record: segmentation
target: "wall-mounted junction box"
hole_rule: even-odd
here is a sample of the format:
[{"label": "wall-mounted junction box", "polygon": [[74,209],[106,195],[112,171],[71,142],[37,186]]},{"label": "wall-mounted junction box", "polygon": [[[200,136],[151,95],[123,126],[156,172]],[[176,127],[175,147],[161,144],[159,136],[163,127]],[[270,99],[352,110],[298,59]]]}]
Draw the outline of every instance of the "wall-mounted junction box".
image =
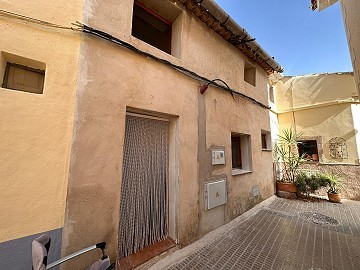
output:
[{"label": "wall-mounted junction box", "polygon": [[211,182],[206,182],[205,185],[205,192],[204,196],[205,200],[205,210],[211,209],[216,207],[227,203],[227,191],[226,178]]},{"label": "wall-mounted junction box", "polygon": [[223,150],[212,150],[212,165],[224,165],[225,163],[225,151]]}]

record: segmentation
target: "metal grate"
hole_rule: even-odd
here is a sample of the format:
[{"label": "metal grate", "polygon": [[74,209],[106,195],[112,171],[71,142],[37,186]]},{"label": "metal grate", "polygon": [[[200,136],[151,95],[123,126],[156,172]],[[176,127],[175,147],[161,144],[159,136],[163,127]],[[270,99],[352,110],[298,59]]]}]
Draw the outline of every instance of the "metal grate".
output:
[{"label": "metal grate", "polygon": [[339,224],[339,223],[340,222],[335,219],[325,215],[319,213],[311,212],[302,212],[298,215],[302,218],[307,221],[309,221],[315,224],[322,225],[330,225],[335,226]]}]

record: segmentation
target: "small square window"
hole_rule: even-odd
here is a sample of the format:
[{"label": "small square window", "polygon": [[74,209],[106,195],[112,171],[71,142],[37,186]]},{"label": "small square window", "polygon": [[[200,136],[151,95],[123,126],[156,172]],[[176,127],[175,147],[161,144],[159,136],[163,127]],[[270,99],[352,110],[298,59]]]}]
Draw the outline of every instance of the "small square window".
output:
[{"label": "small square window", "polygon": [[318,152],[317,141],[315,140],[303,140],[298,142],[298,147],[299,155],[303,155],[304,153],[304,159],[310,161],[318,161],[319,159]]},{"label": "small square window", "polygon": [[250,135],[244,134],[232,134],[231,139],[232,162],[232,166],[233,174],[239,174],[247,172],[251,172],[252,167],[251,148],[251,144]]},{"label": "small square window", "polygon": [[42,94],[43,92],[44,83],[45,71],[13,63],[7,62],[4,75],[2,87],[5,88],[20,91],[38,94]]},{"label": "small square window", "polygon": [[156,13],[137,2],[135,2],[133,11],[132,34],[135,37],[171,55],[171,41],[172,27],[172,23]]},{"label": "small square window", "polygon": [[272,148],[271,137],[271,133],[268,131],[266,131],[262,130],[261,133],[261,140],[262,150],[271,150]]},{"label": "small square window", "polygon": [[232,136],[231,140],[232,152],[232,168],[242,168],[241,148],[241,137],[239,136]]},{"label": "small square window", "polygon": [[244,72],[244,81],[254,86],[256,86],[256,68],[252,65],[249,62],[245,61]]},{"label": "small square window", "polygon": [[275,100],[274,95],[274,87],[271,85],[269,88],[269,99],[273,104]]}]

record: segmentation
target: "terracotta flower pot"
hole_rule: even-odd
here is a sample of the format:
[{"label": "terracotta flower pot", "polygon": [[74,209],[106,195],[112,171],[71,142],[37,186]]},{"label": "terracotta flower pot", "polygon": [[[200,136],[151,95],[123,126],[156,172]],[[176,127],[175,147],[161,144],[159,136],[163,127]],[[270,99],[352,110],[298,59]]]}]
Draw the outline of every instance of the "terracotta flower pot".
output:
[{"label": "terracotta flower pot", "polygon": [[328,198],[330,202],[339,203],[341,202],[341,195],[339,194],[332,193],[328,193]]},{"label": "terracotta flower pot", "polygon": [[297,193],[297,188],[295,184],[295,183],[276,182],[276,187],[278,191],[282,191],[286,192]]}]

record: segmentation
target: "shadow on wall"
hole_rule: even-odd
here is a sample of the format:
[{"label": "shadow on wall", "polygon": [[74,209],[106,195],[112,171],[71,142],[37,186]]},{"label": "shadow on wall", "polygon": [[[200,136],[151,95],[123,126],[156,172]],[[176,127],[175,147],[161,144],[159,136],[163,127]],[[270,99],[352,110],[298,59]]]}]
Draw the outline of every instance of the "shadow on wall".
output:
[{"label": "shadow on wall", "polygon": [[[345,111],[349,107],[346,105],[341,105],[343,106],[338,106],[324,107],[320,108],[320,109],[316,108],[302,111],[296,111],[295,114],[296,122],[296,126],[303,128],[301,129],[312,128],[319,125],[322,124],[328,120],[329,121],[328,126],[329,126],[329,130],[332,130],[331,126],[339,124],[340,125],[342,125],[342,123],[338,122],[335,118]],[[318,112],[321,109],[321,113]]]},{"label": "shadow on wall", "polygon": [[[303,102],[298,102],[300,101],[296,99],[297,95],[296,91],[300,91],[303,93],[310,93],[307,91],[301,91],[303,89],[294,86],[300,84],[301,86],[302,81],[305,80],[304,84],[306,85],[306,81],[310,79],[312,77],[295,77],[293,78],[289,78],[283,79],[284,84],[285,84],[290,81],[290,84],[285,93],[286,100],[290,106],[290,108],[296,107],[300,105],[304,105]],[[314,78],[311,83],[311,84],[306,87],[309,89],[313,89],[310,95],[303,100],[310,101],[316,99],[317,99],[322,91],[322,89],[326,89],[322,83],[324,77],[314,76]],[[314,97],[312,96],[316,93],[318,93],[318,95]],[[309,102],[309,104],[313,103],[314,102]],[[324,93],[327,91],[323,91]]]},{"label": "shadow on wall", "polygon": [[353,80],[349,80],[349,76],[353,75],[320,75],[315,77],[314,82],[308,87],[311,91],[310,96],[312,100],[316,100],[317,102],[337,100],[338,99],[344,99],[351,98],[353,91],[350,90],[356,86],[352,84]]},{"label": "shadow on wall", "polygon": [[[43,234],[49,235],[51,239],[51,243],[49,252],[48,263],[50,263],[61,258],[62,228],[54,230],[45,232],[24,237],[12,240],[6,242],[0,243],[0,269],[17,270],[31,269],[32,263],[32,241]],[[58,270],[59,268],[55,266],[54,270]]]},{"label": "shadow on wall", "polygon": [[340,99],[346,99],[351,98],[353,93],[352,89],[354,89],[353,80],[349,79],[349,75],[327,75],[313,75],[288,78],[285,80],[283,80],[284,84],[288,82],[289,86],[285,94],[285,95],[289,104],[296,106],[307,104],[311,104],[319,102],[325,102],[332,101]]}]

